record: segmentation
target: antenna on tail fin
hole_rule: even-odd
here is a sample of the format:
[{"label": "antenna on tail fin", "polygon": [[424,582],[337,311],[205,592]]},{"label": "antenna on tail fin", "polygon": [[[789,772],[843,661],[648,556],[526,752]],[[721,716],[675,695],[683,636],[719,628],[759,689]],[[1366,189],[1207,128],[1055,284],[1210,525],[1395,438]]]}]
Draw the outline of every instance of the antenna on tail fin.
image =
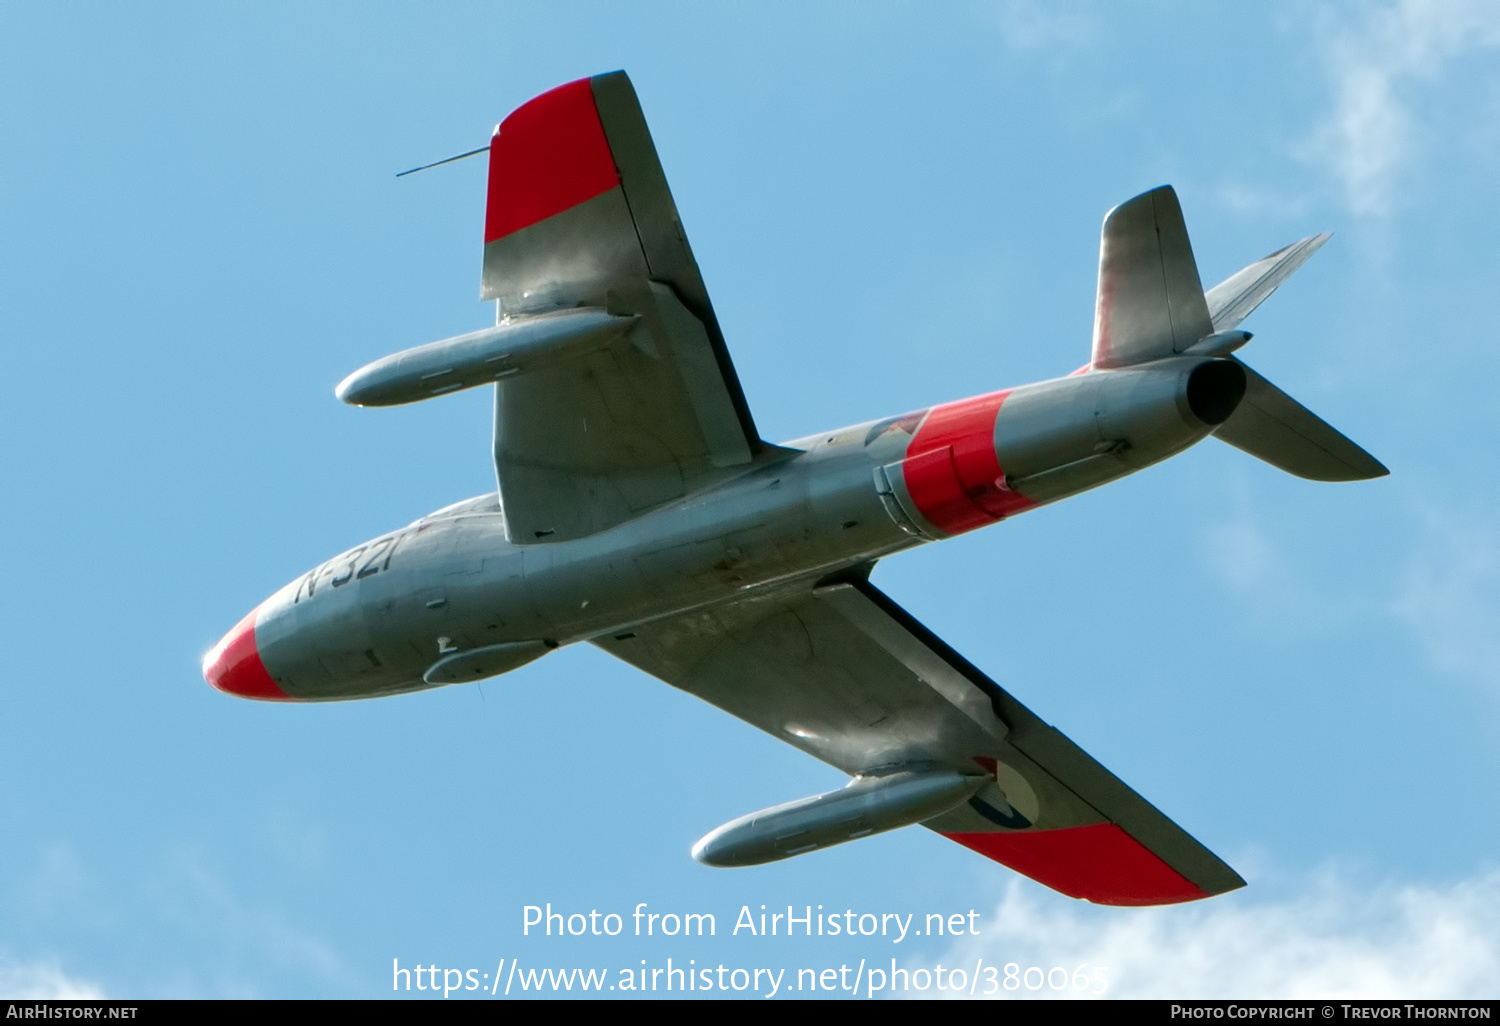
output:
[{"label": "antenna on tail fin", "polygon": [[491,146],[487,145],[452,157],[397,173],[396,177],[400,177],[445,164],[450,163],[489,151]]}]

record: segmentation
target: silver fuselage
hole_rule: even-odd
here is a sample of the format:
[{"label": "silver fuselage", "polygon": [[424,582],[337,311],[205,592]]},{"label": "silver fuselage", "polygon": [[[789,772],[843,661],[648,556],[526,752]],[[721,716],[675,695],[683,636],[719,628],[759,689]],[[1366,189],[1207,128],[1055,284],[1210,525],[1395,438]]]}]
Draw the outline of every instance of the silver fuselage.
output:
[{"label": "silver fuselage", "polygon": [[[748,468],[735,468],[716,484],[595,535],[560,541],[511,539],[497,494],[458,503],[330,560],[278,590],[254,615],[253,643],[271,679],[292,700],[340,700],[430,688],[435,664],[459,654],[531,642],[536,654],[573,642],[628,633],[636,625],[743,597],[752,590],[794,587],[862,567],[886,555],[969,528],[945,522],[919,491],[931,487],[909,466],[913,438],[927,419],[981,397],[890,420],[867,423],[769,448]],[[1189,403],[1189,379],[1210,360],[1173,358],[1145,368],[1078,375],[998,393],[1005,401],[983,426],[984,440],[1006,471],[991,484],[1012,500],[1005,516],[1105,483],[1182,450],[1212,431]]]}]

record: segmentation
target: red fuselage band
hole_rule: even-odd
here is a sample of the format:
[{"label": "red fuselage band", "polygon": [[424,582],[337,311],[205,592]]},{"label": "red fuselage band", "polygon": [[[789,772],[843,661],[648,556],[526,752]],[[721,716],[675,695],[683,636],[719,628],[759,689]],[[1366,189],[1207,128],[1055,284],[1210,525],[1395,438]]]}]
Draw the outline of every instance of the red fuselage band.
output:
[{"label": "red fuselage band", "polygon": [[1034,501],[1006,487],[994,444],[995,421],[1001,406],[1009,394],[1008,390],[932,407],[908,447],[902,474],[914,504],[926,519],[945,533],[956,534],[984,526],[1034,505]]}]

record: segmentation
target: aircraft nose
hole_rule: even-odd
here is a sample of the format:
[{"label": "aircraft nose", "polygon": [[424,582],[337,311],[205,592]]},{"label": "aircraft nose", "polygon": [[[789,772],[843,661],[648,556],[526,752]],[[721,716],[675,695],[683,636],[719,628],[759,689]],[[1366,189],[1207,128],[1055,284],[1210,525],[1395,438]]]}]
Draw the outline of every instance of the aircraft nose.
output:
[{"label": "aircraft nose", "polygon": [[258,610],[254,610],[244,618],[208,652],[203,661],[203,674],[208,683],[220,691],[241,697],[265,700],[291,700],[289,696],[271,678],[260,657],[255,638],[255,624]]}]

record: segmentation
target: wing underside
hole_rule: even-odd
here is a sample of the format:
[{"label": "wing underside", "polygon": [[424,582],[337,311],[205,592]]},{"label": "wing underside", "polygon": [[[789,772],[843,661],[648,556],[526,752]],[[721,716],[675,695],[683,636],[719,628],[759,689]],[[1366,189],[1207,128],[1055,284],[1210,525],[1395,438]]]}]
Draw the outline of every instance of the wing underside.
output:
[{"label": "wing underside", "polygon": [[640,627],[632,632],[595,641],[601,648],[853,775],[887,773],[902,767],[945,769],[995,778],[974,799],[923,824],[1062,893],[1105,904],[1152,905],[1199,899],[1244,885],[1230,868],[1055,729],[1047,725],[865,580],[854,579],[821,587],[748,599]]},{"label": "wing underside", "polygon": [[684,494],[753,458],[762,448],[632,87],[622,72],[564,85],[523,105],[500,125],[491,144],[482,295],[498,301],[503,316],[523,316],[582,306],[639,318],[632,330],[600,349],[498,381],[495,435],[495,468],[512,541],[520,543],[561,540],[595,533]]}]

